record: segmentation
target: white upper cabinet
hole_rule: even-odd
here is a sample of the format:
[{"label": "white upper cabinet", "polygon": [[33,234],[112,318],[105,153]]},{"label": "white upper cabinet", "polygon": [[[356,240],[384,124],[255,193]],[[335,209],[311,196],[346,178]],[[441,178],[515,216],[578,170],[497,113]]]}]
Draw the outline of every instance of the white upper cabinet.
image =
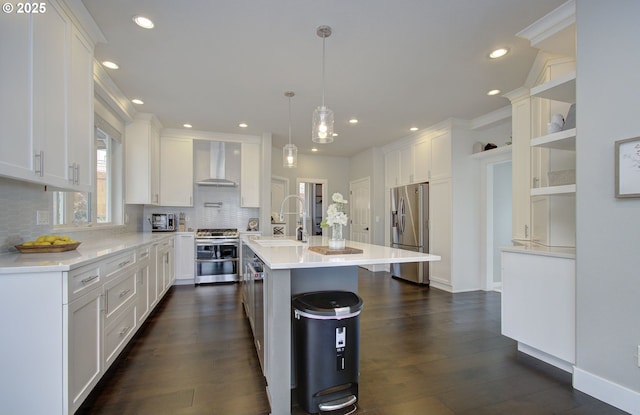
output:
[{"label": "white upper cabinet", "polygon": [[431,166],[431,143],[429,138],[419,138],[413,145],[413,180],[416,182],[428,182]]},{"label": "white upper cabinet", "polygon": [[241,143],[241,166],[240,189],[240,203],[241,207],[251,207],[255,208],[260,207],[260,199],[261,155],[260,157],[261,147],[259,143]]},{"label": "white upper cabinet", "polygon": [[391,188],[400,185],[400,150],[393,150],[385,154],[385,188]]},{"label": "white upper cabinet", "polygon": [[31,87],[30,67],[31,51],[31,25],[29,17],[19,18],[12,14],[0,13],[0,49],[3,57],[0,61],[0,83],[2,92],[0,96],[0,149],[0,174],[14,178],[35,179],[33,168],[33,155],[31,149]]},{"label": "white upper cabinet", "polygon": [[452,153],[451,144],[452,146],[450,130],[444,130],[435,134],[431,139],[431,161],[430,180],[434,180],[445,179],[451,177]]},{"label": "white upper cabinet", "polygon": [[165,206],[173,206],[188,207],[193,206],[193,190],[194,186],[193,171],[193,140],[186,138],[161,137],[160,142],[160,205]]},{"label": "white upper cabinet", "polygon": [[94,180],[95,170],[93,166],[94,141],[93,114],[93,48],[74,26],[71,33],[70,54],[71,61],[68,94],[69,105],[68,118],[68,162],[70,169],[69,173],[72,184],[85,191],[90,191]]},{"label": "white upper cabinet", "polygon": [[159,165],[160,139],[159,133],[161,126],[156,117],[150,114],[138,114],[135,120],[126,126],[125,135],[125,202],[129,204],[141,204],[158,205],[160,201],[159,179],[160,175]]},{"label": "white upper cabinet", "polygon": [[0,144],[0,175],[54,186],[58,188],[77,191],[90,191],[92,186],[94,165],[93,148],[93,43],[86,40],[60,3],[52,0],[45,3],[46,12],[32,15],[3,14],[0,18],[0,50],[5,57],[0,64],[3,76],[0,85],[3,91],[0,101],[0,133],[4,138]]}]

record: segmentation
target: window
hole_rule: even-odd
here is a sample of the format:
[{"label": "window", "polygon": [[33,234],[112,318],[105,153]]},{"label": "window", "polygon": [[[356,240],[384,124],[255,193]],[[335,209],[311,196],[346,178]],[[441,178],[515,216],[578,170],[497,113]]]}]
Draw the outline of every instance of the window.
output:
[{"label": "window", "polygon": [[121,214],[122,209],[117,207],[121,200],[116,190],[121,188],[121,176],[117,167],[121,159],[121,144],[102,129],[95,127],[95,157],[96,164],[95,181],[92,192],[53,192],[54,225],[59,227],[64,226],[88,227],[94,225],[117,225],[122,223]]}]

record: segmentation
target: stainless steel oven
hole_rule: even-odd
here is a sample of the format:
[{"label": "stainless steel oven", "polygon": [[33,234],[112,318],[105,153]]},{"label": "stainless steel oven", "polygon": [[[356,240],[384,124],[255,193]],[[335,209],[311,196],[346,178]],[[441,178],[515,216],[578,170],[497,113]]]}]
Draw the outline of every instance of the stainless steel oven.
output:
[{"label": "stainless steel oven", "polygon": [[232,282],[238,281],[239,277],[238,267],[239,267],[239,235],[236,229],[200,229],[196,231],[195,240],[195,284],[209,283]]}]

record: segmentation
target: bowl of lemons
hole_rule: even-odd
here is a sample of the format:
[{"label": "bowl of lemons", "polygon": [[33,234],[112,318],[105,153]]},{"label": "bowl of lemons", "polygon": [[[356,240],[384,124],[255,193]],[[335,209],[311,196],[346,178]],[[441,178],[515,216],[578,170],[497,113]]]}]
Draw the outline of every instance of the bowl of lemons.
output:
[{"label": "bowl of lemons", "polygon": [[60,252],[75,250],[80,245],[79,241],[72,239],[68,236],[50,235],[43,235],[32,241],[28,241],[14,247],[22,253],[37,253]]}]

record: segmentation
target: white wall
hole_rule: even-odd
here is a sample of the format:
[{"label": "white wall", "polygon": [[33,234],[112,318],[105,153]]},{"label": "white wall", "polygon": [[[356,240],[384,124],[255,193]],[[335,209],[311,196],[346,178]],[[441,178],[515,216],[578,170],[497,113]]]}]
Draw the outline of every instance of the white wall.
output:
[{"label": "white wall", "polygon": [[640,74],[640,26],[637,21],[640,14],[640,2],[636,0],[619,0],[612,2],[597,0],[577,0],[577,126],[578,136],[576,141],[577,169],[577,368],[573,381],[577,388],[633,413],[640,414],[640,369],[638,365],[638,346],[640,342],[640,242],[640,199],[615,199],[614,194],[614,141],[640,135]]}]

